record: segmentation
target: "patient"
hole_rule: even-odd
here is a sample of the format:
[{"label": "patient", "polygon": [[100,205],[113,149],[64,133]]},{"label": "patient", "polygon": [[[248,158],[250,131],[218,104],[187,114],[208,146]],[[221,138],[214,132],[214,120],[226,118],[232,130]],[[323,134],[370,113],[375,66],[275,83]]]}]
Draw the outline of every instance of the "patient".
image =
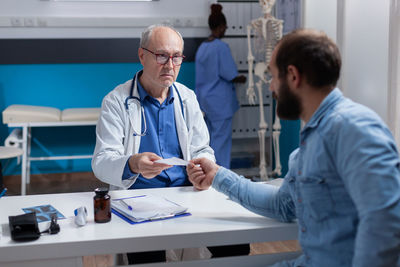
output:
[{"label": "patient", "polygon": [[339,89],[335,87],[340,74],[341,60],[338,48],[324,33],[310,30],[297,30],[285,36],[274,50],[269,68],[272,78],[270,88],[277,102],[277,112],[281,119],[297,120],[301,119],[305,124],[300,135],[300,146],[290,155],[289,170],[280,189],[270,185],[255,183],[243,178],[205,158],[192,160],[188,169],[189,179],[197,189],[203,190],[211,186],[255,213],[287,222],[297,220],[299,228],[299,240],[304,255],[292,261],[278,263],[273,266],[322,266],[326,267],[349,266],[399,266],[400,246],[400,163],[397,148],[389,129],[375,112],[344,97]]}]

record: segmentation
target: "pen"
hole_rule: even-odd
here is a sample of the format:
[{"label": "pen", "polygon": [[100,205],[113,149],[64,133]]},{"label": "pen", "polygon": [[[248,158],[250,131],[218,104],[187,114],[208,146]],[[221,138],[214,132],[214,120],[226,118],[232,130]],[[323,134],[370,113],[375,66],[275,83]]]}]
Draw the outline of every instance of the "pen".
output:
[{"label": "pen", "polygon": [[0,194],[0,198],[4,196],[7,191],[7,188],[4,188]]},{"label": "pen", "polygon": [[119,200],[121,204],[122,204],[127,208],[130,210],[133,210],[131,206],[126,203],[123,199],[121,199]]}]

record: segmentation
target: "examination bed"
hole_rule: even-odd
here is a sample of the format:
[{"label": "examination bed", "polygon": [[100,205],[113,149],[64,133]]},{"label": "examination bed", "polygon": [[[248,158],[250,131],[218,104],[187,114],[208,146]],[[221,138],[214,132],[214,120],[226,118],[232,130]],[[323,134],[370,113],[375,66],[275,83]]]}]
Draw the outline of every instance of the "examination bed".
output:
[{"label": "examination bed", "polygon": [[77,159],[91,158],[92,155],[55,156],[43,157],[31,157],[31,129],[34,127],[49,127],[72,126],[91,126],[96,125],[100,112],[100,108],[71,108],[63,110],[62,111],[56,108],[39,106],[23,105],[11,105],[4,110],[2,114],[3,118],[3,123],[8,125],[8,127],[17,127],[10,135],[11,142],[5,142],[5,146],[19,146],[23,149],[21,172],[21,195],[26,195],[26,184],[29,184],[30,180],[30,162],[40,160],[54,160]]}]

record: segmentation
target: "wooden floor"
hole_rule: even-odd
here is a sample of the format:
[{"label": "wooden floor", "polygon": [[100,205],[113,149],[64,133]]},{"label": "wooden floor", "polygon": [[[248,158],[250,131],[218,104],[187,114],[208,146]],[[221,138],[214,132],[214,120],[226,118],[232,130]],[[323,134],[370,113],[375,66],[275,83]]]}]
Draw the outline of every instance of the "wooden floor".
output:
[{"label": "wooden floor", "polygon": [[[93,191],[95,188],[108,185],[101,182],[90,172],[85,172],[81,173],[71,173],[49,174],[45,174],[31,175],[31,181],[27,188],[27,194],[42,194],[55,193],[82,192]],[[284,252],[298,251],[300,248],[297,241],[287,241],[283,242],[268,242],[251,244],[251,255],[262,254],[268,254]],[[114,265],[113,255],[97,255],[83,258],[84,267],[107,267]],[[8,188],[7,195],[20,195],[20,176],[4,176],[4,186]]]},{"label": "wooden floor", "polygon": [[[27,185],[27,194],[40,194],[59,193],[78,192],[82,192],[93,191],[96,187],[107,186],[96,178],[92,172],[78,172],[76,173],[63,173],[43,174],[39,174],[31,175],[31,181],[29,185]],[[4,176],[4,185],[8,190],[6,195],[20,195],[21,178],[18,174],[17,176]]]}]

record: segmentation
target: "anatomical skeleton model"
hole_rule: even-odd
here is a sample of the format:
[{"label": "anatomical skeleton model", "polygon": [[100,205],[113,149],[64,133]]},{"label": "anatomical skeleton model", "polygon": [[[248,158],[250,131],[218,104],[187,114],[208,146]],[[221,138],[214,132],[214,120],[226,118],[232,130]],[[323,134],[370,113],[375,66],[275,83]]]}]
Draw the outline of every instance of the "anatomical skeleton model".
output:
[{"label": "anatomical skeleton model", "polygon": [[[268,126],[264,117],[263,90],[263,84],[269,86],[270,80],[267,76],[267,67],[270,61],[273,50],[275,46],[282,36],[283,25],[283,21],[275,18],[271,14],[271,10],[275,3],[275,0],[259,0],[263,12],[263,16],[253,20],[251,22],[247,27],[248,55],[248,62],[249,66],[248,70],[249,80],[247,92],[249,103],[253,105],[255,104],[256,97],[254,89],[253,66],[255,58],[253,55],[251,44],[251,33],[254,32],[254,39],[255,53],[262,55],[266,60],[255,64],[254,73],[258,80],[255,85],[258,91],[260,112],[260,119],[258,135],[259,135],[260,155],[260,180],[268,180],[268,175],[266,167],[265,152],[265,134]],[[275,157],[275,168],[272,172],[272,175],[281,176],[281,168],[279,149],[279,141],[281,126],[279,119],[275,111],[275,119],[273,125],[273,131],[272,135],[273,139],[273,145]]]}]

